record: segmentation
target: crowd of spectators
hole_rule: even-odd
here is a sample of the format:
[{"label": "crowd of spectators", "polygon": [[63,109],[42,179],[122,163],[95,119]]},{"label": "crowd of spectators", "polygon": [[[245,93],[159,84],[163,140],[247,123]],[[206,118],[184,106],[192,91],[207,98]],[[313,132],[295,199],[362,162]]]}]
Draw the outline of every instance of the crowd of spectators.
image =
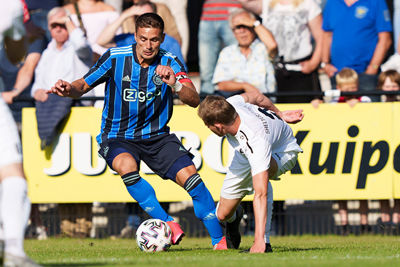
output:
[{"label": "crowd of spectators", "polygon": [[[398,101],[398,97],[393,95],[373,96],[367,97],[369,91],[377,89],[388,91],[399,90],[400,80],[399,68],[380,72],[380,66],[388,57],[394,39],[396,53],[400,53],[400,1],[392,0],[204,0],[197,36],[199,61],[200,95],[217,94],[227,97],[246,91],[258,90],[263,93],[316,92],[315,96],[308,94],[272,98],[278,103],[311,103],[317,108],[323,101],[318,97],[322,90],[319,77],[324,74],[330,78],[331,87],[343,91],[365,91],[366,97],[342,97],[332,101],[346,102],[353,106],[368,99],[374,101]],[[134,44],[135,17],[148,12],[158,13],[164,19],[166,37],[161,47],[177,56],[184,65],[188,57],[189,41],[197,38],[190,38],[186,0],[167,1],[159,0],[110,0],[106,1],[92,0],[25,0],[30,14],[30,20],[25,23],[26,32],[25,49],[19,49],[21,45],[5,43],[0,49],[0,91],[5,102],[9,104],[17,123],[21,123],[21,108],[36,105],[37,110],[38,129],[43,149],[55,139],[57,127],[66,116],[73,102],[43,93],[60,78],[70,81],[82,76],[109,47]],[[400,201],[395,199],[392,217],[388,200],[380,201],[382,211],[381,222],[385,229],[400,222]],[[346,201],[339,201],[339,208],[342,220],[342,232],[346,233],[348,228]],[[368,229],[367,201],[360,201],[363,229]],[[60,116],[51,120],[40,116],[56,106],[63,111],[53,113]],[[104,96],[104,86],[100,85],[93,91],[95,96]],[[395,8],[393,13],[389,12],[388,5]],[[34,102],[28,100],[29,96],[33,96]],[[85,102],[80,104],[89,105],[94,103]],[[91,225],[85,219],[84,224]]]}]

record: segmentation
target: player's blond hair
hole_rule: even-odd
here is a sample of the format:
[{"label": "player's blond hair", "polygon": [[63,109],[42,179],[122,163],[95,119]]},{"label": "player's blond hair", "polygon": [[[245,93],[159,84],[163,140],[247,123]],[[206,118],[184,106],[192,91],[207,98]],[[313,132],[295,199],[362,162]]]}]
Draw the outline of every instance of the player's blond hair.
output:
[{"label": "player's blond hair", "polygon": [[221,96],[209,95],[202,101],[198,109],[198,115],[204,122],[207,126],[211,126],[217,123],[221,123],[227,125],[231,125],[234,121],[237,116],[236,110],[234,108],[225,98]]},{"label": "player's blond hair", "polygon": [[336,83],[338,87],[345,84],[351,84],[355,83],[358,84],[358,75],[353,69],[349,68],[343,68],[336,76]]}]

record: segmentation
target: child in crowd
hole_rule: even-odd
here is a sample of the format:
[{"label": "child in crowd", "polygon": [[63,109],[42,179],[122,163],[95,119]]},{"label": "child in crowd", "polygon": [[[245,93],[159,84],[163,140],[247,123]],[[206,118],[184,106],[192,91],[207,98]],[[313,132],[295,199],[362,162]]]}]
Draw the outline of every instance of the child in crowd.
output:
[{"label": "child in crowd", "polygon": [[[395,199],[393,209],[392,220],[390,220],[390,205],[389,200],[380,200],[381,214],[381,224],[384,234],[400,234],[400,199]],[[388,70],[381,73],[378,78],[378,84],[377,88],[384,91],[396,91],[400,90],[400,74],[395,70]],[[381,98],[382,102],[390,102],[399,101],[399,95],[383,95]]]},{"label": "child in crowd", "polygon": [[[354,92],[358,91],[359,82],[358,81],[358,74],[352,69],[348,68],[344,68],[339,72],[338,72],[335,78],[336,80],[337,89],[343,92]],[[348,235],[350,232],[348,220],[348,213],[347,200],[339,200],[338,203],[339,207],[338,212],[340,217],[341,223],[340,233],[343,235]],[[359,200],[359,208],[361,229],[361,233],[367,233],[371,230],[368,224],[368,200]],[[370,98],[366,96],[341,96],[339,97],[333,97],[330,102],[333,103],[348,103],[352,108],[356,104],[360,102],[371,102]],[[317,108],[319,104],[323,102],[322,100],[316,99],[311,102],[313,106]]]},{"label": "child in crowd", "polygon": [[[342,92],[354,92],[358,91],[359,82],[358,81],[358,74],[352,69],[348,68],[344,68],[336,75],[335,80],[336,78],[337,89],[341,91]],[[356,104],[360,102],[371,102],[370,98],[366,96],[340,96],[339,98],[335,98],[330,102],[335,102],[342,103],[346,102],[347,103],[352,107]]]}]

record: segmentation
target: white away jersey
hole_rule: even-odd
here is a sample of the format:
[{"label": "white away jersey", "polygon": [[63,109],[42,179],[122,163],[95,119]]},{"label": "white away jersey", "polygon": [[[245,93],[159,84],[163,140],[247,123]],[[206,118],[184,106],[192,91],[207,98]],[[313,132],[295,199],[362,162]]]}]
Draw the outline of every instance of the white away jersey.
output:
[{"label": "white away jersey", "polygon": [[242,164],[247,161],[251,168],[252,176],[269,169],[271,157],[272,153],[285,152],[303,152],[297,143],[290,126],[280,118],[273,112],[249,103],[245,103],[242,96],[237,95],[227,99],[228,102],[233,105],[241,120],[237,134],[234,136],[227,134],[228,141],[235,150],[235,158],[240,161],[238,164]]}]

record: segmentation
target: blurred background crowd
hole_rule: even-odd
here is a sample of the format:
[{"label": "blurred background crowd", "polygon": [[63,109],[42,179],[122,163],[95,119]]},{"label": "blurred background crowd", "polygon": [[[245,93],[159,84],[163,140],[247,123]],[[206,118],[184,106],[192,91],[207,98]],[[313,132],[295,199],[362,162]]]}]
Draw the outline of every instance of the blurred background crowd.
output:
[{"label": "blurred background crowd", "polygon": [[[227,97],[243,92],[257,90],[270,96],[277,103],[312,103],[316,110],[321,102],[345,102],[352,106],[360,102],[399,101],[398,94],[368,95],[373,90],[398,91],[400,84],[400,0],[188,0],[29,0],[25,0],[26,13],[24,18],[26,35],[23,40],[16,42],[6,38],[0,48],[0,93],[12,110],[15,121],[21,125],[21,108],[35,106],[42,149],[50,145],[57,135],[57,126],[68,116],[71,106],[78,105],[103,107],[101,99],[104,94],[104,85],[97,86],[89,96],[96,96],[95,101],[86,100],[78,102],[44,93],[59,79],[72,81],[83,76],[109,47],[130,45],[135,42],[135,18],[150,11],[159,14],[165,22],[165,39],[161,47],[177,56],[185,65],[201,97],[211,94],[218,94]],[[93,204],[33,205],[29,236],[45,239],[50,232],[73,237],[97,236],[94,225],[93,212],[99,212],[105,205]],[[371,221],[368,217],[369,208],[380,209],[376,232],[388,234],[399,234],[400,212],[400,200],[352,201],[341,200],[333,204],[338,213],[336,234],[371,233]],[[125,204],[121,209],[126,221],[115,234],[129,238],[144,216],[136,204]],[[59,226],[50,231],[47,223],[42,221],[40,214],[56,206]],[[289,204],[277,201],[274,205],[276,229],[283,229],[284,219],[283,215]],[[356,94],[327,98],[322,93],[330,90],[349,92],[362,91],[365,95]],[[349,219],[349,210],[360,209],[357,221]],[[251,203],[246,208],[248,225],[251,225]],[[51,110],[51,119],[47,116]]]}]

